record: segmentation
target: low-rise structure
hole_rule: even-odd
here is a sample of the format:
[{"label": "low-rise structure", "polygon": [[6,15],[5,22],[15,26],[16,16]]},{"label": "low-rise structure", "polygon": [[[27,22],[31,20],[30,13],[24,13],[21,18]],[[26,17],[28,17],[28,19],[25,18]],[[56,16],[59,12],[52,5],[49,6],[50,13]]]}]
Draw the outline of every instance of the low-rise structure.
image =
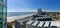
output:
[{"label": "low-rise structure", "polygon": [[26,18],[15,20],[15,28],[60,28],[60,21],[54,21],[52,17],[52,15],[48,15],[48,13],[46,12],[42,12],[42,11],[38,9],[38,10],[37,14],[30,16]]}]

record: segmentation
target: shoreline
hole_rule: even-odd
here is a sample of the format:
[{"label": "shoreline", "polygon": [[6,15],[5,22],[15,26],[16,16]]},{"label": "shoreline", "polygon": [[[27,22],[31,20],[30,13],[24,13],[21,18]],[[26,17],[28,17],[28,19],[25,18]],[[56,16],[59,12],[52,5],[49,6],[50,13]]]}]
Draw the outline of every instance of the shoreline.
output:
[{"label": "shoreline", "polygon": [[25,18],[26,17],[34,15],[35,14],[30,14],[26,15],[16,16],[7,17],[7,22],[11,22],[17,19]]}]

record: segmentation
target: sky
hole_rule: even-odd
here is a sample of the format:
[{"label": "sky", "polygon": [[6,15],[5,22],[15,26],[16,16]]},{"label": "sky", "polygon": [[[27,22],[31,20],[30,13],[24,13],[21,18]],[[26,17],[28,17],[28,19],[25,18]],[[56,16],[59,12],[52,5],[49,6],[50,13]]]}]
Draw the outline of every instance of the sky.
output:
[{"label": "sky", "polygon": [[7,0],[7,12],[37,12],[38,7],[39,8],[42,8],[43,11],[52,12],[60,12],[60,0]]}]

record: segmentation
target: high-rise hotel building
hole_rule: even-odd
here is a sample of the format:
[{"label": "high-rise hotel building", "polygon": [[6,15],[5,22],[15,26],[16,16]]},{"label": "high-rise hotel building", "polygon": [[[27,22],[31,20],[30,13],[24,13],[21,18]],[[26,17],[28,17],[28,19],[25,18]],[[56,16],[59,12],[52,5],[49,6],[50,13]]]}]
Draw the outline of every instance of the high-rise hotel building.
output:
[{"label": "high-rise hotel building", "polygon": [[0,0],[0,28],[7,28],[7,23],[6,25],[7,19],[7,17],[6,19],[7,15],[7,11],[6,13],[7,9],[7,0]]}]

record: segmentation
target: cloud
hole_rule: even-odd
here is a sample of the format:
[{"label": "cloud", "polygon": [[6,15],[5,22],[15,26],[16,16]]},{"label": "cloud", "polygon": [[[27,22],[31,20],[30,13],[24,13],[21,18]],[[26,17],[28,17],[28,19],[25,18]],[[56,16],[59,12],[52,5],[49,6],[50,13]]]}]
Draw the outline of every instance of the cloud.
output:
[{"label": "cloud", "polygon": [[7,12],[37,12],[37,9],[27,8],[23,9],[8,9]]},{"label": "cloud", "polygon": [[43,8],[42,10],[48,12],[60,12],[60,10],[58,9],[47,9]]}]

